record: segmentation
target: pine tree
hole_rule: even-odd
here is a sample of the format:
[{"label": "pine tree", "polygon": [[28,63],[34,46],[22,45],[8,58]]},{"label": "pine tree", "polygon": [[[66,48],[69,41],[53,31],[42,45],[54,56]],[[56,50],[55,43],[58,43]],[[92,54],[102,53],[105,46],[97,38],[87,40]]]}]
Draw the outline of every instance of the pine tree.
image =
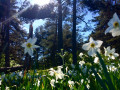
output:
[{"label": "pine tree", "polygon": [[[4,13],[0,15],[1,25],[1,36],[0,34],[1,38],[0,36],[1,42],[1,47],[0,45],[1,49],[0,53],[1,55],[5,53],[6,53],[5,58],[5,66],[8,67],[10,66],[10,60],[14,60],[19,62],[21,61],[19,57],[21,57],[21,56],[23,53],[23,51],[21,51],[21,43],[24,39],[20,36],[25,36],[26,33],[23,31],[21,30],[23,30],[20,25],[21,23],[19,19],[15,17],[13,17],[15,13],[16,15],[17,11],[15,10],[19,8],[15,5],[17,4],[16,0],[11,0],[13,1],[7,0],[3,1],[0,1],[0,4],[2,8],[3,6],[4,10],[0,12]],[[21,38],[21,42],[19,41]]]},{"label": "pine tree", "polygon": [[73,3],[73,24],[72,37],[72,49],[73,59],[73,63],[76,64],[77,62],[76,49],[76,0],[74,0]]}]

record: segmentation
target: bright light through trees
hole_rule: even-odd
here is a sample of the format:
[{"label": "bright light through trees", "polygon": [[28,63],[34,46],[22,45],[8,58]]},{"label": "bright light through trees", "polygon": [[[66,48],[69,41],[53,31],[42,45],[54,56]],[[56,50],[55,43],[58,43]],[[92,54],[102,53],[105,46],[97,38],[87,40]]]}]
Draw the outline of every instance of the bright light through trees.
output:
[{"label": "bright light through trees", "polygon": [[50,0],[31,0],[31,3],[32,5],[37,4],[40,6],[42,6],[50,3]]}]

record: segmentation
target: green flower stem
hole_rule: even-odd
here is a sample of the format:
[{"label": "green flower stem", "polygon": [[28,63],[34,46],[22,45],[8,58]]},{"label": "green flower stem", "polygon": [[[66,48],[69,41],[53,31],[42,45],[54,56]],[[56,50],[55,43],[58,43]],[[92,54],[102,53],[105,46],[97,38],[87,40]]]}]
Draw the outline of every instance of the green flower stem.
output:
[{"label": "green flower stem", "polygon": [[[32,81],[32,87],[33,85],[35,75],[36,65],[37,57],[34,61],[34,68]],[[36,53],[37,53],[37,52],[36,51]]]},{"label": "green flower stem", "polygon": [[115,90],[115,89],[111,80],[110,76],[108,72],[105,64],[102,58],[98,52],[97,51],[97,56],[98,56],[103,69],[103,71],[107,80],[108,80],[108,85],[110,90]]},{"label": "green flower stem", "polygon": [[62,56],[63,64],[63,70],[65,74],[65,67],[64,56]]},{"label": "green flower stem", "polygon": [[100,84],[103,88],[105,90],[107,90],[107,88],[102,80],[102,78],[101,80],[97,73],[94,69],[93,65],[91,68],[93,72],[95,75],[96,79]]}]

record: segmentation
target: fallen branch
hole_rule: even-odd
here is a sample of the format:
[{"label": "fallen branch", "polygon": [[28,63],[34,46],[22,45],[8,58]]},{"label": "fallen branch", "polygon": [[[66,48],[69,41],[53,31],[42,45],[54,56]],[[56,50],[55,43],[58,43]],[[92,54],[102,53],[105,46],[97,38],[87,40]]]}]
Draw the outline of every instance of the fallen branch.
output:
[{"label": "fallen branch", "polygon": [[3,73],[13,72],[19,70],[21,70],[25,67],[21,66],[17,66],[15,67],[1,67],[0,69],[0,73],[5,72]]}]

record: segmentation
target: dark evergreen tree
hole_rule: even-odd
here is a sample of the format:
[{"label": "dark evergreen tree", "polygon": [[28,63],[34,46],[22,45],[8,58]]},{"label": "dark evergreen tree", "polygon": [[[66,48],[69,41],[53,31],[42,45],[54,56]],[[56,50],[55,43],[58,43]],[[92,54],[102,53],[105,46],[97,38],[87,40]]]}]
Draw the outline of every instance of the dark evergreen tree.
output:
[{"label": "dark evergreen tree", "polygon": [[63,50],[63,38],[62,25],[62,4],[61,0],[58,0],[58,51],[60,52],[62,48]]},{"label": "dark evergreen tree", "polygon": [[[21,38],[21,34],[23,37],[25,33],[24,34],[24,30],[23,32],[20,25],[21,24],[19,20],[18,21],[18,17],[17,19],[15,15],[17,12],[16,10],[19,8],[15,5],[17,4],[16,0],[11,0],[13,1],[7,0],[1,0],[0,3],[0,7],[3,8],[3,11],[1,11],[2,13],[0,16],[1,25],[0,28],[1,29],[0,32],[1,35],[0,36],[1,36],[0,39],[1,40],[0,45],[1,49],[0,50],[0,55],[5,54],[3,53],[7,54],[5,56],[5,66],[8,67],[10,66],[10,60],[14,60],[19,62],[21,61],[19,57],[21,57],[23,50],[21,53],[21,44],[20,40],[18,44],[18,40],[22,39]],[[25,40],[24,39],[23,40],[24,36],[21,41]],[[16,51],[19,50],[20,50],[20,51]],[[1,8],[0,10],[2,10]]]},{"label": "dark evergreen tree", "polygon": [[74,0],[73,3],[73,24],[72,37],[72,49],[73,59],[73,63],[76,64],[77,62],[76,48],[76,0]]}]

